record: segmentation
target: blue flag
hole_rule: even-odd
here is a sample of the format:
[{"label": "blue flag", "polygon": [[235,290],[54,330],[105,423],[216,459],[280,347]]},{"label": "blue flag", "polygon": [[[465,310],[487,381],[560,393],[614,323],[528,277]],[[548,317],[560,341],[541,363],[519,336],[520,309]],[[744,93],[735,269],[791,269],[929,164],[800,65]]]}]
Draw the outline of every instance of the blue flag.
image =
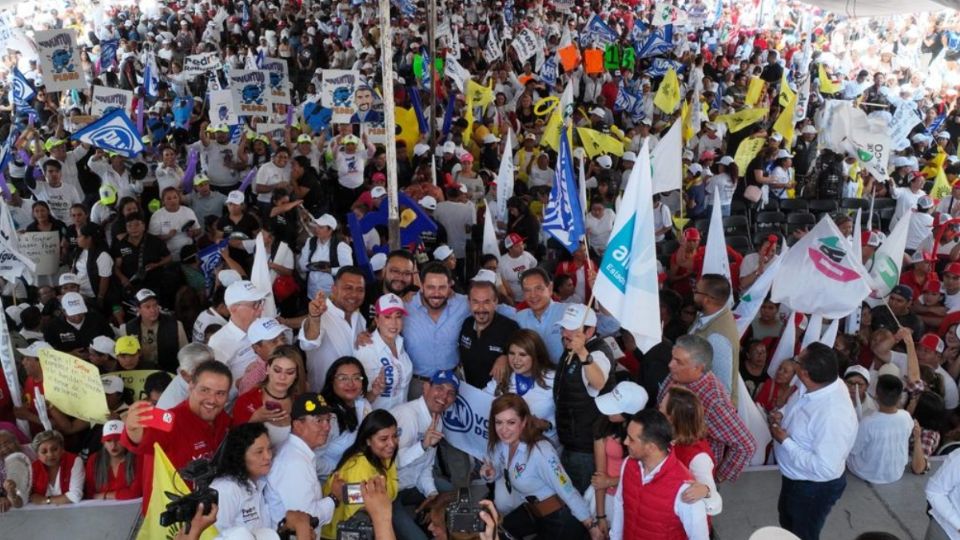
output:
[{"label": "blue flag", "polygon": [[193,108],[193,99],[189,96],[179,96],[174,99],[173,106],[174,124],[176,128],[181,128],[188,129],[191,115]]},{"label": "blue flag", "polygon": [[101,50],[101,54],[98,62],[101,70],[114,65],[117,60],[117,51],[120,40],[114,39],[112,40],[105,40],[100,42]]},{"label": "blue flag", "polygon": [[419,128],[421,134],[429,133],[429,126],[422,107],[422,103],[420,99],[419,91],[416,86],[408,86],[407,88],[410,98],[411,104],[416,114]]},{"label": "blue flag", "polygon": [[72,135],[71,139],[79,141],[104,150],[118,153],[126,157],[132,157],[143,151],[143,146],[139,133],[131,120],[123,110],[117,109],[102,117],[98,120],[82,128]]},{"label": "blue flag", "polygon": [[151,53],[147,53],[144,64],[143,81],[143,85],[146,96],[153,98],[159,97],[159,91],[160,73],[155,61],[155,56]]},{"label": "blue flag", "polygon": [[678,74],[682,72],[685,66],[681,62],[673,60],[669,60],[662,58],[654,58],[651,67],[645,72],[647,76],[654,78],[663,77],[668,72],[670,68],[673,68]]},{"label": "blue flag", "polygon": [[366,252],[366,248],[361,230],[361,226],[354,212],[349,212],[347,215],[348,224],[351,235],[353,247],[355,265],[361,269],[371,283],[375,282],[373,272]]},{"label": "blue flag", "polygon": [[672,36],[672,25],[666,25],[662,32],[654,32],[649,35],[643,45],[638,48],[636,56],[639,59],[662,55],[673,49]]},{"label": "blue flag", "polygon": [[[437,232],[437,225],[412,198],[402,192],[398,192],[398,201],[401,212],[401,222],[407,222],[406,226],[401,226],[401,245],[406,246],[420,243],[422,232]],[[355,229],[351,223],[351,230],[358,230],[360,235],[364,234],[376,226],[387,226],[388,212],[388,204],[381,204],[379,208],[369,213],[358,221],[359,228]],[[408,219],[404,219],[405,214]]]},{"label": "blue flag", "polygon": [[442,137],[445,138],[450,132],[452,125],[453,110],[455,105],[455,92],[450,92],[448,99],[447,105],[444,112],[444,117],[442,125]]},{"label": "blue flag", "polygon": [[35,90],[18,68],[14,67],[12,72],[11,91],[10,99],[18,113],[28,113],[37,114],[31,103],[36,94]]},{"label": "blue flag", "polygon": [[565,129],[560,135],[560,145],[554,182],[547,205],[544,209],[543,229],[561,243],[572,254],[579,246],[581,238],[584,234],[584,217],[580,205],[577,187],[574,175],[568,136]]},{"label": "blue flag", "polygon": [[223,240],[220,242],[206,247],[198,252],[198,257],[200,264],[200,268],[203,273],[207,290],[212,291],[215,282],[216,274],[216,270],[222,262],[222,256],[220,252],[228,244],[228,240]]},{"label": "blue flag", "polygon": [[929,136],[935,136],[941,129],[945,122],[946,116],[946,112],[942,112],[936,117],[929,127],[925,129],[925,134]]}]

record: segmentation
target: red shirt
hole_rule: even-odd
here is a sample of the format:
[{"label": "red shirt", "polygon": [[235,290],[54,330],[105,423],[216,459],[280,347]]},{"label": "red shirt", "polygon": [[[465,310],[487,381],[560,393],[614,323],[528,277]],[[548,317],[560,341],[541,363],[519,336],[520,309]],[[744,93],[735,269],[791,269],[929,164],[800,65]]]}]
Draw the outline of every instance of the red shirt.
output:
[{"label": "red shirt", "polygon": [[129,439],[125,430],[121,436],[121,443],[129,450],[142,458],[143,512],[145,514],[151,496],[154,458],[154,443],[158,443],[168,458],[172,466],[179,470],[195,459],[210,458],[216,451],[225,436],[230,424],[230,417],[225,412],[221,412],[211,425],[192,412],[189,407],[189,399],[169,410],[174,414],[173,427],[167,432],[145,427],[140,444],[135,444]]},{"label": "red shirt", "polygon": [[[127,483],[125,462],[118,468],[116,475],[108,466],[108,474],[107,483],[98,490],[96,486],[96,478],[95,467],[101,453],[97,452],[89,457],[85,464],[85,482],[84,497],[88,499],[94,498],[95,494],[110,491],[116,492],[116,500],[127,500],[142,497],[142,463],[137,463],[134,467],[134,478],[128,487]],[[126,459],[141,459],[129,454]]]},{"label": "red shirt", "polygon": [[[42,381],[37,381],[32,377],[28,376],[25,381],[24,386],[24,399],[23,403],[28,406],[30,411],[37,415],[37,410],[35,404],[35,388],[39,388],[41,395],[44,395],[43,385]],[[31,434],[33,436],[45,430],[42,425],[33,422],[29,422]]]},{"label": "red shirt", "polygon": [[5,422],[16,423],[16,419],[13,413],[13,403],[12,396],[6,381],[6,377],[0,374],[0,422]]},{"label": "red shirt", "polygon": [[234,405],[232,421],[230,426],[237,426],[249,422],[252,414],[264,404],[262,388],[258,387],[250,390],[240,395],[237,399]]}]

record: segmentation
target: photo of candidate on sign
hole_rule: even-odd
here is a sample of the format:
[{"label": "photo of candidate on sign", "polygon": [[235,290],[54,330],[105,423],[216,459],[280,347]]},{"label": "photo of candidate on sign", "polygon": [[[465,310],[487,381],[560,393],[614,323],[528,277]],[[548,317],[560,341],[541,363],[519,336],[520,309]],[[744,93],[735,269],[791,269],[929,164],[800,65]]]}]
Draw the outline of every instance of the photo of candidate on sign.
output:
[{"label": "photo of candidate on sign", "polygon": [[270,112],[270,101],[267,91],[267,73],[263,71],[248,70],[232,71],[229,76],[229,84],[233,97],[236,113],[240,116],[267,116]]}]

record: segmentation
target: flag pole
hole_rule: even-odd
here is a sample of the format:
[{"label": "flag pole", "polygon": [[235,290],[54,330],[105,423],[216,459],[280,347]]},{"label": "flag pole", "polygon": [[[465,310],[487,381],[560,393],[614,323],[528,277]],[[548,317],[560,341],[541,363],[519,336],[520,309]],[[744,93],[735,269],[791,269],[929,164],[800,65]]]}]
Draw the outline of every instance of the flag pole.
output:
[{"label": "flag pole", "polygon": [[381,27],[382,73],[384,120],[386,140],[385,145],[387,168],[388,226],[388,236],[391,251],[400,248],[400,225],[398,203],[398,189],[396,147],[395,114],[395,101],[393,87],[393,48],[389,0],[379,0],[380,22]]}]

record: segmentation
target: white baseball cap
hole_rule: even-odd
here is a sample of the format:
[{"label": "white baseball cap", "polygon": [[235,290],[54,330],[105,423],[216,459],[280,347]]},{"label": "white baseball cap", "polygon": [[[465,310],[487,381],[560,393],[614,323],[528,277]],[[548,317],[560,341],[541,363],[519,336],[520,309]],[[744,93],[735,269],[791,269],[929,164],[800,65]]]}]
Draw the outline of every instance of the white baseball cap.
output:
[{"label": "white baseball cap", "polygon": [[724,156],[719,159],[718,164],[726,166],[728,166],[736,162],[735,161],[735,160],[730,156],[726,155]]},{"label": "white baseball cap", "polygon": [[600,155],[596,160],[598,164],[604,169],[610,169],[612,166],[612,158],[607,155]]},{"label": "white baseball cap", "polygon": [[[115,439],[121,437],[124,427],[123,421],[117,420],[108,420],[103,426],[101,440]],[[123,392],[122,380],[119,392]],[[105,385],[105,393],[116,393],[114,392],[106,392],[106,382]],[[119,380],[119,376],[114,378]]]},{"label": "white baseball cap", "polygon": [[251,282],[247,280],[241,280],[233,283],[227,287],[224,296],[224,304],[228,307],[241,302],[256,302],[262,300],[268,294],[262,291]]},{"label": "white baseball cap", "polygon": [[144,288],[139,290],[136,294],[136,299],[138,304],[141,304],[150,299],[154,299],[158,296],[152,290]]},{"label": "white baseball cap", "polygon": [[775,159],[781,159],[790,158],[794,157],[792,155],[788,150],[784,149],[780,149],[776,155]]},{"label": "white baseball cap", "polygon": [[647,392],[642,386],[630,381],[623,381],[616,385],[612,391],[595,398],[595,402],[598,409],[603,415],[628,414],[635,414],[645,407],[649,399]]},{"label": "white baseball cap", "polygon": [[470,281],[484,281],[496,284],[496,274],[492,270],[486,269],[480,269],[477,273]]},{"label": "white baseball cap", "polygon": [[808,124],[801,131],[802,134],[816,134],[818,133],[816,127],[812,125]]},{"label": "white baseball cap", "polygon": [[91,343],[90,348],[102,354],[108,355],[114,357],[115,341],[107,336],[96,336]]},{"label": "white baseball cap", "polygon": [[433,197],[428,195],[424,197],[418,201],[421,207],[428,210],[435,210],[437,207],[437,200]]},{"label": "white baseball cap", "polygon": [[387,259],[386,254],[382,253],[376,253],[369,260],[371,268],[374,272],[382,270],[385,266]]},{"label": "white baseball cap", "polygon": [[71,285],[80,285],[79,278],[75,273],[65,273],[61,274],[58,280],[58,286]]},{"label": "white baseball cap", "polygon": [[622,161],[636,161],[637,157],[635,153],[631,151],[625,151],[621,158]]},{"label": "white baseball cap", "polygon": [[[595,327],[597,323],[597,317],[594,310],[582,304],[568,304],[560,321],[555,324],[560,326],[565,329],[570,330],[577,330],[582,327]],[[586,309],[586,315],[583,314]]]},{"label": "white baseball cap", "polygon": [[429,145],[423,143],[419,143],[414,146],[413,152],[415,156],[422,156],[426,155],[429,151]]},{"label": "white baseball cap", "polygon": [[388,315],[396,311],[399,311],[406,315],[407,311],[402,300],[396,295],[392,293],[388,293],[381,296],[377,301],[375,305],[375,311],[377,315]]},{"label": "white baseball cap", "polygon": [[122,393],[124,388],[123,381],[119,376],[113,375],[101,377],[103,388],[105,394]]},{"label": "white baseball cap", "polygon": [[371,197],[375,199],[385,196],[387,193],[385,188],[381,186],[375,186],[370,190]]},{"label": "white baseball cap", "polygon": [[433,256],[435,260],[440,261],[444,261],[452,255],[453,255],[453,250],[449,246],[445,245],[439,245],[433,252]]},{"label": "white baseball cap", "polygon": [[243,192],[235,190],[229,193],[225,201],[225,204],[235,204],[240,205],[244,204],[244,196]]},{"label": "white baseball cap", "polygon": [[242,276],[236,270],[232,269],[224,269],[217,274],[217,278],[224,287],[228,287],[232,284],[242,279]]},{"label": "white baseball cap", "polygon": [[602,118],[606,116],[606,112],[603,108],[597,107],[596,107],[590,111],[590,115],[598,116]]},{"label": "white baseball cap", "polygon": [[703,167],[698,163],[693,163],[688,166],[688,173],[692,175],[699,175],[703,173]]},{"label": "white baseball cap", "polygon": [[482,144],[487,144],[500,142],[500,139],[493,134],[491,133],[487,133],[482,140]]},{"label": "white baseball cap", "polygon": [[87,307],[83,298],[79,293],[73,292],[64,294],[61,300],[61,305],[65,314],[68,316],[73,316],[87,313]]},{"label": "white baseball cap", "polygon": [[18,348],[17,350],[22,356],[38,358],[39,354],[42,349],[49,349],[53,347],[50,344],[44,341],[38,341],[31,343],[27,348]]},{"label": "white baseball cap", "polygon": [[259,318],[251,324],[247,331],[247,339],[251,344],[255,344],[261,341],[274,339],[284,332],[284,328],[276,318]]},{"label": "white baseball cap", "polygon": [[336,229],[337,225],[337,220],[332,215],[328,214],[324,214],[314,219],[315,224],[320,227],[328,227],[332,229]]},{"label": "white baseball cap", "polygon": [[445,153],[454,153],[456,149],[456,144],[452,141],[446,141],[442,146],[442,152]]}]

